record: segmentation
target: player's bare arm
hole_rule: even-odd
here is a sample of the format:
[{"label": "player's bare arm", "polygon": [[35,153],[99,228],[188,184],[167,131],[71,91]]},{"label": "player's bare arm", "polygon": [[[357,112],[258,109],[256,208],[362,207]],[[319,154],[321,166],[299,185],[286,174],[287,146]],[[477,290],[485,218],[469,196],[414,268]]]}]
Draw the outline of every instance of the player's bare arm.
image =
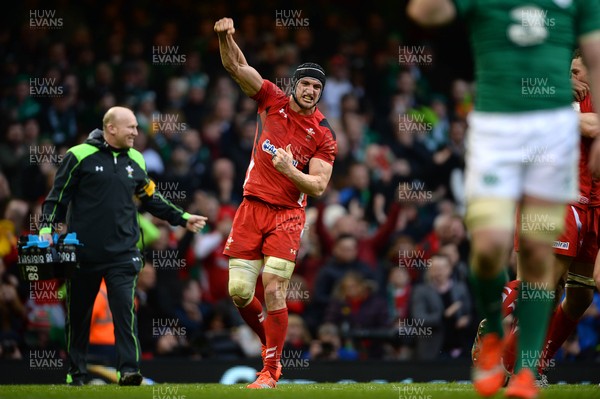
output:
[{"label": "player's bare arm", "polygon": [[298,170],[293,164],[293,155],[289,144],[286,149],[278,148],[276,153],[273,157],[273,165],[277,170],[291,180],[300,191],[310,196],[319,197],[323,194],[331,177],[333,166],[318,158],[312,158],[309,162],[309,173],[306,174]]},{"label": "player's bare arm", "polygon": [[251,97],[258,93],[263,83],[263,78],[253,67],[249,66],[241,50],[233,38],[235,31],[233,20],[230,18],[222,18],[215,23],[214,30],[218,34],[220,54],[223,66],[230,75],[238,84],[245,94]]},{"label": "player's bare arm", "polygon": [[452,0],[410,0],[407,9],[407,13],[409,17],[422,26],[436,26],[445,24],[450,22],[456,17],[456,9]]},{"label": "player's bare arm", "polygon": [[600,136],[600,117],[595,113],[581,113],[579,116],[579,124],[582,137],[596,138],[596,137]]}]

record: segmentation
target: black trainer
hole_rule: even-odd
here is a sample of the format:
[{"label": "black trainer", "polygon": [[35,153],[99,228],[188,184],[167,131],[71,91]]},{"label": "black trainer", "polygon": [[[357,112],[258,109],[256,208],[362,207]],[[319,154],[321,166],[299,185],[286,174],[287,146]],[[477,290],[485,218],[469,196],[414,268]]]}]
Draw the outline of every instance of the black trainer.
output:
[{"label": "black trainer", "polygon": [[122,386],[140,386],[143,380],[143,376],[138,372],[123,372],[119,380],[119,385]]}]

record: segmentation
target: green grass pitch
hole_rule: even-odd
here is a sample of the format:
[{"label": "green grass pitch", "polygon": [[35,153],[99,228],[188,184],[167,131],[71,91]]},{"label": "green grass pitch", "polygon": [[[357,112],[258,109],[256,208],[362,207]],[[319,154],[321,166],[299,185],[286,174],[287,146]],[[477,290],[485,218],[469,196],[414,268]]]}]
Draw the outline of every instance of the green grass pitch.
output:
[{"label": "green grass pitch", "polygon": [[[255,398],[292,399],[389,399],[439,399],[462,398],[481,398],[473,391],[471,384],[449,383],[418,383],[408,384],[394,383],[378,384],[374,383],[330,384],[324,383],[300,385],[296,384],[280,384],[276,390],[247,390],[244,384],[229,385],[211,384],[172,384],[166,383],[136,387],[122,387],[111,385],[72,387],[64,385],[8,385],[0,386],[0,398],[21,399],[139,399],[188,399],[219,398],[230,399]],[[541,392],[540,399],[563,398],[567,399],[584,398],[600,398],[600,388],[596,385],[552,385]],[[492,398],[504,398],[502,390]]]}]

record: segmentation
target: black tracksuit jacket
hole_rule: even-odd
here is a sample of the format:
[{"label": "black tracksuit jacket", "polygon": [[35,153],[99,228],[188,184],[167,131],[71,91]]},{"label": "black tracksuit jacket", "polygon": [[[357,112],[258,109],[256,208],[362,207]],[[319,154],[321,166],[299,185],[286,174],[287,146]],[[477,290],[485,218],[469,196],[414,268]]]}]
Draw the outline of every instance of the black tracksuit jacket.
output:
[{"label": "black tracksuit jacket", "polygon": [[[134,149],[117,150],[109,146],[105,141],[101,130],[95,129],[84,143],[73,147],[68,150],[57,172],[54,184],[43,205],[43,220],[48,227],[66,221],[69,232],[76,232],[79,240],[83,245],[79,251],[79,260],[84,267],[88,264],[107,265],[135,260],[141,263],[140,254],[136,246],[139,239],[140,231],[137,218],[139,213],[133,196],[138,197],[150,213],[175,225],[185,226],[189,215],[166,199],[155,190],[155,184],[147,175],[144,159],[141,153]],[[48,232],[47,228],[40,232]]]}]

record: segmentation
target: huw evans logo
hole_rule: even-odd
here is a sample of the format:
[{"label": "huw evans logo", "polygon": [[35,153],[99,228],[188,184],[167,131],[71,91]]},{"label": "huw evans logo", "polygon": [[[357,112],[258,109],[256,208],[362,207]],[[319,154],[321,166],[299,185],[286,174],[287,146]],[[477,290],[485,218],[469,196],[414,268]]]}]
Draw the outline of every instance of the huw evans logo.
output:
[{"label": "huw evans logo", "polygon": [[276,18],[276,28],[301,29],[307,29],[309,26],[309,18],[302,16],[302,10],[276,10],[275,14]]},{"label": "huw evans logo", "polygon": [[399,201],[403,202],[406,201],[431,201],[433,198],[433,191],[425,189],[425,183],[418,181],[411,182],[403,182],[399,183],[398,192],[399,197]]},{"label": "huw evans logo", "polygon": [[179,394],[179,387],[157,386],[152,386],[152,399],[186,399],[186,395]]},{"label": "huw evans logo", "polygon": [[54,280],[47,280],[42,281],[38,281],[30,282],[29,299],[36,301],[40,301],[46,303],[58,303],[62,302],[65,298],[65,293],[62,289],[61,291],[58,281]]},{"label": "huw evans logo", "polygon": [[57,78],[30,78],[29,83],[29,93],[31,97],[61,97],[64,93],[64,87],[57,84]]},{"label": "huw evans logo", "polygon": [[433,56],[429,52],[427,46],[399,46],[399,63],[402,65],[427,65],[432,64]]},{"label": "huw evans logo", "polygon": [[399,253],[399,268],[416,269],[427,269],[431,267],[432,261],[431,259],[426,259],[426,254],[424,250],[400,250]]},{"label": "huw evans logo", "polygon": [[[184,202],[188,199],[186,190],[182,189],[179,182],[167,181],[162,181],[157,183],[156,181],[155,192],[161,196],[165,199],[175,203],[180,203]],[[155,201],[163,201],[160,197],[156,195],[153,199]]]},{"label": "huw evans logo", "polygon": [[29,163],[32,165],[37,165],[48,164],[59,165],[62,161],[65,155],[57,153],[57,147],[52,145],[35,145],[29,147]]},{"label": "huw evans logo", "polygon": [[399,392],[399,399],[432,399],[432,395],[425,393],[425,387],[421,387],[409,385],[398,388]]},{"label": "huw evans logo", "polygon": [[30,370],[51,370],[62,369],[64,365],[64,360],[61,358],[56,350],[31,350],[29,353],[29,366]]},{"label": "huw evans logo", "polygon": [[29,10],[29,27],[35,29],[59,29],[63,27],[63,17],[56,17],[57,11],[55,10]]},{"label": "huw evans logo", "polygon": [[425,115],[416,113],[408,114],[399,114],[399,123],[398,127],[400,132],[427,132],[433,130],[433,123],[425,121]]},{"label": "huw evans logo", "polygon": [[556,95],[556,86],[551,84],[548,78],[530,77],[526,77],[521,79],[521,93],[523,97],[539,98],[543,98],[552,97]]},{"label": "huw evans logo", "polygon": [[309,359],[303,358],[301,350],[283,350],[280,360],[283,369],[307,369],[309,366]]},{"label": "huw evans logo", "polygon": [[419,337],[432,336],[432,327],[425,326],[425,319],[406,318],[408,319],[400,319],[398,332],[400,336],[406,336]]},{"label": "huw evans logo", "polygon": [[178,250],[154,250],[151,254],[153,267],[157,269],[181,269],[186,267],[187,263],[186,259],[180,258],[180,254]]},{"label": "huw evans logo", "polygon": [[154,318],[152,321],[152,334],[154,337],[171,335],[172,336],[184,336],[187,334],[186,327],[179,325],[179,319],[175,318]]},{"label": "huw evans logo", "polygon": [[180,114],[152,114],[152,131],[155,133],[181,133],[187,131],[187,124],[184,122],[180,122]]},{"label": "huw evans logo", "polygon": [[183,65],[187,60],[186,54],[180,54],[180,50],[179,46],[152,46],[152,63],[155,65]]}]

